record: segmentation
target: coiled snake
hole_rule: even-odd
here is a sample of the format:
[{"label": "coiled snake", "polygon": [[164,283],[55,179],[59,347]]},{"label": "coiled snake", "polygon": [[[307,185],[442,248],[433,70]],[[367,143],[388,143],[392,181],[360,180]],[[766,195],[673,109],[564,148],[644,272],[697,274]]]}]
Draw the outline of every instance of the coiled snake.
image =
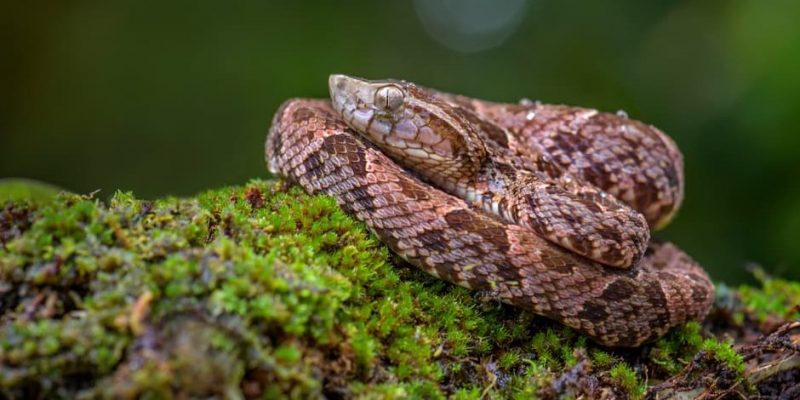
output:
[{"label": "coiled snake", "polygon": [[269,169],[299,184],[308,192],[334,196],[343,209],[366,224],[393,251],[417,267],[452,283],[488,293],[493,297],[571,326],[604,346],[636,346],[659,337],[674,326],[706,316],[713,300],[714,287],[704,270],[673,244],[650,241],[648,226],[661,227],[667,223],[679,207],[683,195],[682,156],[672,140],[652,126],[617,115],[582,108],[541,104],[525,101],[515,104],[493,103],[439,92],[402,81],[372,81],[332,74],[329,83],[332,100],[290,99],[277,111],[265,145]]}]

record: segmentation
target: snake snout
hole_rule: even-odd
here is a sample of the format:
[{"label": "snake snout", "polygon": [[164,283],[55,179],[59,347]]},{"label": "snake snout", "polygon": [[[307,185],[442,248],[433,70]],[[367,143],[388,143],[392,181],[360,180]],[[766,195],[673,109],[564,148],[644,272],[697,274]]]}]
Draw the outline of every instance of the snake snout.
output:
[{"label": "snake snout", "polygon": [[348,82],[351,78],[345,75],[339,74],[331,74],[328,81],[330,97],[334,108],[340,113],[345,110],[345,106],[350,105],[348,108],[352,107],[355,103],[350,95],[352,91],[347,89],[353,85]]},{"label": "snake snout", "polygon": [[344,90],[347,84],[347,80],[350,79],[348,76],[341,74],[331,74],[328,81],[330,90],[333,91],[335,88],[339,90]]},{"label": "snake snout", "polygon": [[[360,110],[363,112],[374,109],[375,92],[377,88],[375,84],[367,80],[342,74],[332,74],[329,78],[329,91],[333,107],[338,113],[344,117],[344,120],[350,123],[354,113]],[[362,121],[366,126],[367,121]]]}]

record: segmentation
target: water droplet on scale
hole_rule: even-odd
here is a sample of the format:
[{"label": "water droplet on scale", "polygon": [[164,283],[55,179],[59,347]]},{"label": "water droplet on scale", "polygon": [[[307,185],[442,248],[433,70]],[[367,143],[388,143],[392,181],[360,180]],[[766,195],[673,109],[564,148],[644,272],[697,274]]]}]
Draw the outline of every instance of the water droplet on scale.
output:
[{"label": "water droplet on scale", "polygon": [[623,110],[618,110],[616,113],[616,115],[622,118],[628,119],[628,113]]},{"label": "water droplet on scale", "polygon": [[525,115],[526,120],[530,121],[534,119],[536,117],[536,113],[534,111],[530,111]]}]

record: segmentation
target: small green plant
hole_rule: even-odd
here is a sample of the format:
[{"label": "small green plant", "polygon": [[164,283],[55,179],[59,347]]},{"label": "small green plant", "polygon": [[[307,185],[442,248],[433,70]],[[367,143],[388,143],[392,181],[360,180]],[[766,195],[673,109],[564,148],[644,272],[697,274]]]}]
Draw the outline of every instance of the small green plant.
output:
[{"label": "small green plant", "polygon": [[712,339],[707,339],[702,342],[701,349],[706,352],[719,361],[726,367],[740,376],[744,373],[746,366],[741,355],[735,350],[730,342],[723,342]]},{"label": "small green plant", "polygon": [[596,350],[592,352],[592,357],[593,365],[597,368],[602,369],[606,369],[612,366],[617,360],[610,354],[604,351],[600,350]]},{"label": "small green plant", "polygon": [[646,391],[645,384],[641,383],[633,369],[625,364],[617,364],[610,370],[609,375],[612,381],[624,389],[631,399],[639,399],[643,398]]},{"label": "small green plant", "polygon": [[762,287],[758,288],[744,285],[740,286],[737,292],[745,306],[745,311],[756,318],[760,322],[764,322],[771,317],[780,320],[800,320],[800,283],[769,277],[762,269],[755,269],[754,274],[757,280],[761,283]]},{"label": "small green plant", "polygon": [[674,329],[664,337],[655,342],[649,356],[650,360],[655,364],[664,369],[667,375],[671,375],[677,373],[687,365],[701,348],[703,341],[701,334],[701,327],[699,323],[695,321],[691,321],[680,327]]}]

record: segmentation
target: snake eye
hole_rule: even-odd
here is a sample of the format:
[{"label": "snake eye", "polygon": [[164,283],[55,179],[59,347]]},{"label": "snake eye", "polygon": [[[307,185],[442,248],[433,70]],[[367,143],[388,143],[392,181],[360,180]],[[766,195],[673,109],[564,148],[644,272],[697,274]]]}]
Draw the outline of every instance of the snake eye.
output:
[{"label": "snake eye", "polygon": [[379,107],[386,110],[395,110],[400,107],[403,103],[405,95],[403,90],[393,85],[391,85],[382,87],[375,92],[375,104]]}]

